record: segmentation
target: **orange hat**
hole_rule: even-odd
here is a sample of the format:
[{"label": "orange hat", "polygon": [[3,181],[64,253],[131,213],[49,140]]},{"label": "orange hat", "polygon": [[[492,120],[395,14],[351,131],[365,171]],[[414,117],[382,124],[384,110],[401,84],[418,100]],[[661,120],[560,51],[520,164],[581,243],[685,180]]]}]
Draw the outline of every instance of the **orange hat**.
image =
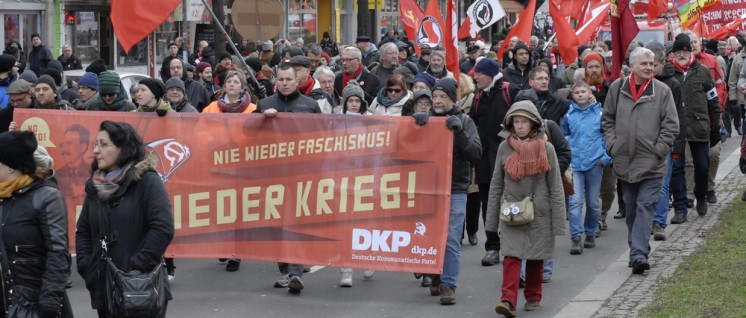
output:
[{"label": "orange hat", "polygon": [[598,61],[602,67],[604,64],[604,59],[602,55],[596,52],[594,52],[589,54],[584,58],[583,63],[583,65],[587,65],[589,61],[594,60]]}]

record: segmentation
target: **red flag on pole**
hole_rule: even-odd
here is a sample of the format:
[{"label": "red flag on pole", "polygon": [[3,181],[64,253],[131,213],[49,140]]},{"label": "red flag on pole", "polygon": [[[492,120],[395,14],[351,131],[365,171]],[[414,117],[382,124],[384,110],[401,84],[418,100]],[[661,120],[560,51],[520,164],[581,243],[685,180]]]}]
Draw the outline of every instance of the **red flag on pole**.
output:
[{"label": "red flag on pole", "polygon": [[503,53],[509,49],[509,41],[513,36],[517,36],[519,39],[525,43],[529,43],[530,37],[532,33],[532,30],[534,23],[536,0],[530,0],[526,8],[520,16],[518,21],[508,34],[499,50],[497,55],[499,59],[502,59]]},{"label": "red flag on pole", "polygon": [[578,38],[579,44],[586,44],[590,42],[592,38],[596,35],[598,27],[606,21],[608,16],[610,3],[606,0],[605,0],[594,5],[589,11],[588,16],[585,20],[585,23],[579,23],[578,28],[575,32]]},{"label": "red flag on pole", "polygon": [[430,0],[424,14],[424,16],[421,20],[417,28],[417,39],[416,43],[422,48],[426,48],[445,47],[444,42],[450,39],[451,35],[449,33],[446,37],[444,24],[437,1],[438,0]]},{"label": "red flag on pole", "polygon": [[[403,25],[406,34],[409,39],[417,39],[417,28],[424,15],[424,13],[419,5],[413,0],[400,0],[400,19]],[[420,47],[417,45],[414,46],[418,56],[420,55]]]},{"label": "red flag on pole", "polygon": [[578,38],[567,20],[561,15],[560,10],[557,6],[554,1],[549,1],[550,14],[554,22],[554,26],[556,30],[556,35],[558,43],[560,56],[562,57],[562,60],[565,65],[570,65],[576,61],[578,57],[577,49],[579,45]]},{"label": "red flag on pole", "polygon": [[637,23],[629,6],[629,0],[612,0],[610,9],[611,17],[613,63],[611,73],[611,81],[621,77],[621,67],[623,63],[628,46],[639,32]]},{"label": "red flag on pole", "polygon": [[653,22],[653,20],[664,15],[668,10],[668,0],[649,0],[647,10],[648,17],[647,18],[648,22]]},{"label": "red flag on pole", "polygon": [[470,18],[467,16],[458,30],[458,38],[463,39],[461,38],[466,38],[471,36],[471,23],[472,25]]},{"label": "red flag on pole", "polygon": [[446,19],[445,34],[446,43],[444,44],[446,51],[446,66],[453,74],[456,81],[459,82],[460,69],[458,49],[458,14],[455,7],[455,0],[449,0],[446,13],[447,15]]},{"label": "red flag on pole", "polygon": [[148,0],[111,0],[111,18],[114,31],[123,50],[127,52],[136,44],[161,25],[182,0],[160,0],[156,1]]}]

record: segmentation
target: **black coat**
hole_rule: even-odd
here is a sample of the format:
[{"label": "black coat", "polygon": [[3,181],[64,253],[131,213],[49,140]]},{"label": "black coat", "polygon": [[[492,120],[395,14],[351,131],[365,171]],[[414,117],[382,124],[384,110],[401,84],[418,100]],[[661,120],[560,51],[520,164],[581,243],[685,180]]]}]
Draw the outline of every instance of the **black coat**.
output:
[{"label": "black coat", "polygon": [[479,162],[482,156],[482,147],[477,129],[470,117],[462,113],[454,106],[449,112],[442,115],[434,115],[437,116],[454,116],[460,119],[463,129],[458,132],[454,132],[452,166],[452,176],[451,193],[460,193],[467,194],[469,187],[472,182],[471,178],[472,174],[471,166]]},{"label": "black coat", "polygon": [[275,109],[279,112],[310,113],[322,113],[317,101],[301,94],[296,90],[295,92],[289,95],[284,95],[278,91],[273,95],[260,100],[257,104],[257,112],[262,113],[269,109]]},{"label": "black coat", "polygon": [[[154,169],[156,158],[149,157],[130,168],[122,184],[109,200],[100,200],[90,177],[86,184],[86,195],[77,225],[76,238],[77,266],[78,272],[83,278],[90,293],[92,309],[106,309],[105,290],[105,268],[101,259],[101,245],[99,240],[102,236],[100,229],[101,216],[104,212],[109,214],[109,231],[113,241],[109,244],[108,255],[119,268],[125,271],[136,270],[146,272],[151,270],[162,261],[162,256],[174,236],[174,225],[171,202],[162,180]],[[166,299],[171,299],[170,291]]]},{"label": "black coat", "polygon": [[[482,153],[480,161],[475,165],[476,173],[476,184],[490,184],[495,166],[495,162],[499,145],[504,140],[497,135],[502,131],[502,125],[506,114],[510,106],[503,97],[502,80],[497,80],[488,92],[479,91],[473,100],[473,105],[469,114],[476,125],[482,148]],[[516,87],[511,84],[510,89],[511,101],[515,99],[518,91]]]},{"label": "black coat", "polygon": [[64,55],[60,55],[57,59],[62,65],[63,67],[63,71],[71,70],[75,70],[82,69],[82,64],[81,62],[76,56],[72,55],[68,58],[65,58]]},{"label": "black coat", "polygon": [[[381,85],[377,77],[367,71],[367,69],[363,68],[362,72],[358,78],[357,81],[365,93],[365,99],[368,105],[372,104],[380,89]],[[342,72],[338,72],[335,76],[334,85],[335,92],[338,96],[342,96],[343,90],[342,88],[343,74]]]},{"label": "black coat", "polygon": [[28,64],[29,69],[33,71],[37,76],[41,76],[43,74],[41,72],[45,69],[48,63],[54,58],[51,52],[48,48],[43,45],[38,46],[33,48],[29,53]]},{"label": "black coat", "polygon": [[539,100],[538,110],[543,119],[553,120],[556,123],[561,122],[562,117],[566,114],[572,101],[557,96],[551,93],[547,92],[544,94],[539,94],[539,98],[544,97],[544,100]]},{"label": "black coat", "polygon": [[682,102],[683,94],[682,87],[678,80],[674,76],[676,72],[672,63],[666,63],[661,73],[654,77],[668,86],[672,92],[679,120],[679,133],[674,142],[673,149],[673,153],[681,155],[685,154],[687,127],[687,115],[686,108],[683,107]]},{"label": "black coat", "polygon": [[528,84],[530,68],[529,69],[528,65],[524,71],[520,71],[513,62],[509,67],[505,68],[504,73],[504,81],[511,83],[513,85],[518,86],[521,90],[526,89],[530,89],[530,86]]},{"label": "black coat", "polygon": [[40,292],[38,304],[42,306],[59,309],[65,292],[65,284],[70,276],[70,258],[68,242],[67,212],[65,202],[57,188],[54,178],[44,180],[37,180],[13,193],[11,198],[2,200],[0,204],[3,220],[3,239],[15,285],[20,285]]}]

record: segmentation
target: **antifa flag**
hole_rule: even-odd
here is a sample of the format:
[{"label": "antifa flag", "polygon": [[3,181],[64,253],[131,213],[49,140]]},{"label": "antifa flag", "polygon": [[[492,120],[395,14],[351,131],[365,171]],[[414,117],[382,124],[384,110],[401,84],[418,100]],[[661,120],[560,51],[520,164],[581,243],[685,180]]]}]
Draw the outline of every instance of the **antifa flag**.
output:
[{"label": "antifa flag", "polygon": [[621,77],[621,69],[628,46],[634,39],[639,32],[637,24],[632,12],[629,7],[629,0],[610,0],[611,6],[610,10],[611,16],[612,38],[613,47],[612,45],[613,58],[611,74],[611,81]]},{"label": "antifa flag", "polygon": [[[416,44],[422,48],[429,48],[444,47],[445,38],[444,27],[444,23],[436,0],[430,0],[426,9],[425,15],[420,22],[417,30]],[[447,37],[450,38],[450,33]]]},{"label": "antifa flag", "polygon": [[467,10],[467,17],[463,23],[462,29],[459,30],[459,37],[461,38],[469,36],[475,38],[478,32],[489,27],[498,21],[506,15],[506,13],[498,0],[477,0],[471,4]]},{"label": "antifa flag", "polygon": [[182,1],[180,0],[160,0],[156,1],[148,0],[111,0],[111,18],[114,32],[124,51],[127,52],[136,44],[155,30],[158,26],[162,24],[173,11]]},{"label": "antifa flag", "polygon": [[[415,0],[400,0],[400,18],[404,27],[408,39],[417,39],[417,28],[420,22],[424,18],[424,13],[421,8],[416,2]],[[418,56],[420,56],[420,46],[415,44],[415,49]]]}]

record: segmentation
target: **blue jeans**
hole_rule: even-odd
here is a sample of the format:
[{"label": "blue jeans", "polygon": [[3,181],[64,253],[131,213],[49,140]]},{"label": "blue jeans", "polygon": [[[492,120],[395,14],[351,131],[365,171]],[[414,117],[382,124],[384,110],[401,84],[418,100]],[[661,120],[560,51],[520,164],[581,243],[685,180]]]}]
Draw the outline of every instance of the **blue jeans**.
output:
[{"label": "blue jeans", "polygon": [[662,228],[666,228],[667,224],[667,218],[669,210],[669,187],[671,180],[673,168],[673,158],[669,154],[667,162],[667,173],[663,178],[660,192],[657,206],[656,207],[654,218],[654,223],[662,227]]},{"label": "blue jeans", "polygon": [[[709,143],[705,142],[688,142],[692,155],[692,160],[694,165],[695,183],[694,193],[697,200],[701,199],[705,199],[708,188],[709,168],[710,164],[709,155]],[[688,210],[687,206],[685,165],[686,159],[683,153],[680,159],[675,160],[673,167],[671,188],[674,198],[673,206],[676,213],[687,214]]]},{"label": "blue jeans", "polygon": [[[598,229],[598,225],[600,214],[600,195],[601,183],[603,172],[603,166],[596,165],[588,171],[573,171],[574,194],[569,199],[569,223],[571,238],[573,240],[579,239],[584,232],[588,236],[594,236]],[[587,205],[585,218],[583,220],[583,208],[584,200]]]},{"label": "blue jeans", "polygon": [[441,276],[441,285],[446,285],[455,289],[460,270],[461,238],[465,218],[467,193],[452,193],[451,198],[448,233],[444,258],[443,272]]},{"label": "blue jeans", "polygon": [[647,261],[650,250],[649,239],[651,234],[654,212],[659,196],[659,192],[661,187],[662,177],[647,179],[634,183],[622,182],[624,200],[627,207],[626,212],[626,222],[628,229],[628,243],[630,250],[630,262],[641,261]]}]

